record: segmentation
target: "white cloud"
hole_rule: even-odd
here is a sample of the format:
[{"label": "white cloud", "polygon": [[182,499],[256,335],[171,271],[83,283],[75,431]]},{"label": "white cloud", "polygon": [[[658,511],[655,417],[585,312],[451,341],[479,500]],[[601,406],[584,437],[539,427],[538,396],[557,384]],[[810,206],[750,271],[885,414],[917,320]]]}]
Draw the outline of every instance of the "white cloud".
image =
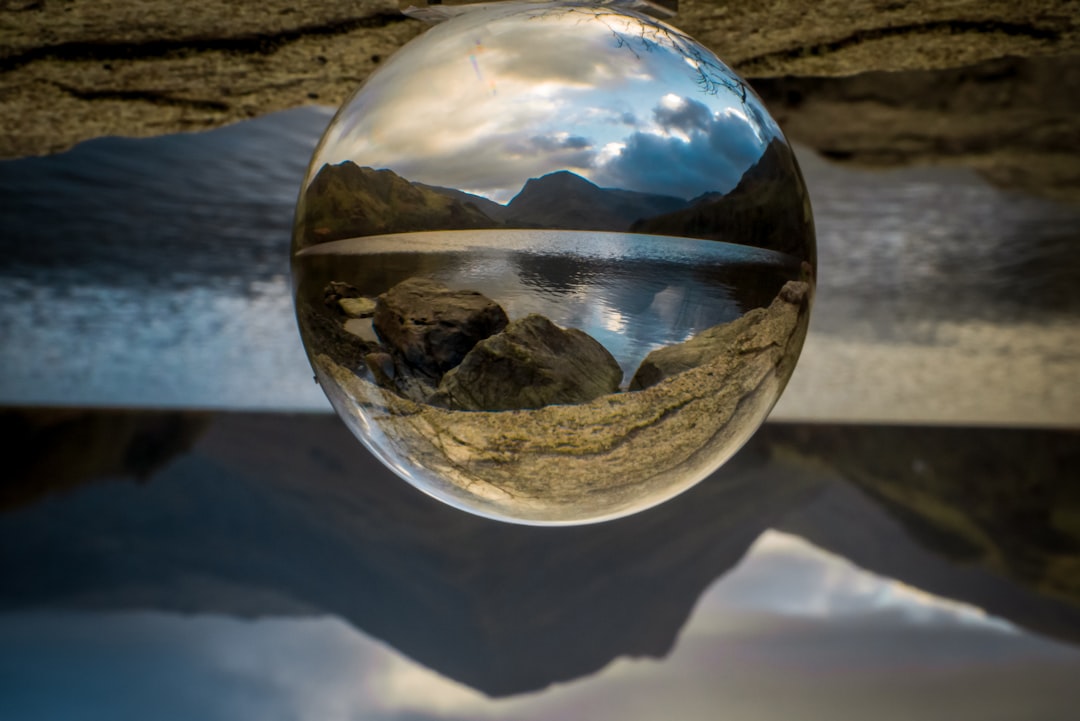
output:
[{"label": "white cloud", "polygon": [[[660,43],[645,51],[634,47],[641,28],[609,14],[598,20],[585,8],[546,10],[537,16],[508,18],[505,8],[467,14],[438,26],[388,60],[349,104],[317,153],[315,167],[348,159],[363,165],[390,169],[411,180],[462,189],[506,201],[530,178],[567,169],[591,179],[600,176],[596,154],[605,148],[609,160],[615,147],[633,144],[635,131],[656,127],[653,110],[666,95],[695,112],[698,107],[678,100],[696,94],[717,114],[734,104],[733,96],[703,96],[682,57]],[[613,184],[615,166],[602,175]],[[579,140],[573,145],[557,141],[572,138]]]},{"label": "white cloud", "polygon": [[997,631],[1014,632],[1014,627],[974,606],[928,594],[898,581],[864,571],[845,559],[822,550],[799,537],[774,531],[766,531],[756,542],[743,562],[724,577],[702,600],[701,605],[714,615],[730,611],[768,612],[791,617],[825,619],[837,617],[849,618],[879,614],[889,614],[910,623],[953,625],[973,625]]},{"label": "white cloud", "polygon": [[[639,720],[669,718],[690,721],[722,717],[747,720],[863,718],[902,719],[982,718],[986,707],[997,709],[1000,717],[1067,718],[1080,700],[1074,683],[1080,664],[1078,650],[1021,633],[1006,633],[970,608],[917,592],[866,572],[793,536],[767,531],[735,569],[716,583],[695,609],[671,655],[661,660],[619,659],[596,674],[530,694],[493,700],[417,664],[334,618],[242,620],[233,618],[143,613],[0,614],[0,716],[14,718],[62,718],[90,709],[112,719],[246,718],[333,721],[421,721],[475,719],[518,721],[564,718]],[[942,684],[941,669],[949,669],[948,684]]]}]

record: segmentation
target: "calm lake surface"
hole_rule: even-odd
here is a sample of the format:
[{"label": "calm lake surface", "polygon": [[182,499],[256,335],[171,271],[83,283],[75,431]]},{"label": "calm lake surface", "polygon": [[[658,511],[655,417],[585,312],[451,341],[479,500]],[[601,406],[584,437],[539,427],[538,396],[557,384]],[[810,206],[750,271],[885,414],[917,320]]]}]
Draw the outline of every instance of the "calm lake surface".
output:
[{"label": "calm lake surface", "polygon": [[[912,533],[904,520],[824,463],[802,464],[784,452],[785,424],[767,424],[727,466],[686,493],[649,511],[608,523],[560,529],[514,526],[462,513],[421,494],[378,463],[334,417],[322,414],[224,413],[185,421],[201,425],[196,439],[169,439],[166,412],[143,419],[158,447],[174,451],[137,481],[122,474],[86,475],[102,459],[123,457],[130,414],[76,414],[65,417],[98,429],[44,460],[22,502],[6,495],[0,525],[0,718],[22,721],[99,719],[132,720],[428,721],[581,719],[620,721],[802,720],[1071,721],[1080,702],[1080,608],[1035,582],[994,571],[993,561],[954,560],[949,537]],[[1051,432],[936,429],[949,443],[921,443],[919,462],[950,482],[950,453],[925,455],[926,448],[987,447],[998,465],[1054,467],[1036,443],[1019,443],[1026,455],[996,454],[996,448]],[[905,431],[856,433],[887,457]]]},{"label": "calm lake surface", "polygon": [[[301,109],[205,133],[140,140],[99,139],[57,156],[0,162],[0,403],[38,404],[326,410],[328,404],[312,381],[293,318],[289,277],[289,248],[293,206],[312,148],[329,119],[327,110]],[[998,190],[968,171],[928,169],[876,173],[838,169],[804,153],[800,155],[814,205],[819,240],[820,282],[804,356],[773,417],[789,419],[1075,426],[1080,423],[1080,314],[1080,208]]]},{"label": "calm lake surface", "polygon": [[475,290],[496,301],[514,321],[534,312],[563,327],[580,329],[601,343],[619,362],[627,384],[646,355],[655,348],[681,342],[710,327],[732,321],[753,308],[768,305],[786,281],[799,278],[799,261],[784,254],[720,242],[623,233],[546,230],[473,230],[412,233],[361,238],[321,244],[298,253],[294,266],[300,295],[320,303],[323,289],[331,280],[353,283],[363,294],[373,298],[409,277],[430,277],[454,289]]}]

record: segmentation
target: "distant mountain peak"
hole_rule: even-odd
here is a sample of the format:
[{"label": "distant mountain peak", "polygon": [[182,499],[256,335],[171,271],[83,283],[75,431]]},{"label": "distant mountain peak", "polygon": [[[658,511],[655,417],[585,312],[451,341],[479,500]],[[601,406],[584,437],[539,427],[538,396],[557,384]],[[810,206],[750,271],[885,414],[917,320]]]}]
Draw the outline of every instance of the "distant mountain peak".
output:
[{"label": "distant mountain peak", "polygon": [[774,138],[764,149],[761,156],[744,172],[737,185],[727,193],[705,193],[691,200],[686,208],[638,221],[631,228],[631,232],[720,240],[783,252],[803,260],[807,260],[812,249],[807,240],[812,238],[812,224],[804,191],[793,181],[797,172],[793,155],[780,138]]},{"label": "distant mountain peak", "polygon": [[537,177],[531,178],[525,183],[517,195],[510,202],[510,206],[519,198],[528,194],[542,191],[547,192],[557,191],[562,192],[570,191],[579,192],[589,192],[602,190],[599,186],[580,175],[568,170],[560,170]]},{"label": "distant mountain peak", "polygon": [[506,205],[508,221],[527,227],[564,228],[582,230],[594,230],[625,231],[637,219],[682,208],[687,204],[684,199],[614,188],[601,187],[584,177],[568,170],[560,170],[529,179],[518,194]]}]

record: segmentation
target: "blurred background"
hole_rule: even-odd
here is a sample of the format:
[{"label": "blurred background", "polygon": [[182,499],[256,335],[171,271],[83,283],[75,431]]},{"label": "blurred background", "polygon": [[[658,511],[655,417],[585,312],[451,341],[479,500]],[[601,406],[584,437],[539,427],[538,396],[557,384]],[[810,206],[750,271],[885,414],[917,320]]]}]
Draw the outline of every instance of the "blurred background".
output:
[{"label": "blurred background", "polygon": [[[300,179],[332,109],[297,107],[198,133],[95,138],[49,156],[16,149],[0,165],[0,414],[6,468],[0,480],[0,719],[164,718],[379,719],[701,718],[1071,719],[1080,693],[1080,284],[1080,60],[1069,54],[1010,56],[958,58],[941,66],[848,72],[795,65],[796,74],[777,73],[769,57],[743,57],[752,84],[794,142],[814,206],[819,245],[820,283],[803,358],[771,420],[729,464],[684,496],[637,516],[595,526],[551,529],[512,526],[466,515],[426,498],[379,465],[333,416],[307,365],[292,313],[288,242]],[[21,69],[38,67],[24,55],[0,68],[18,90]],[[10,140],[49,134],[25,119]],[[1009,18],[1010,38],[1038,38]]]}]

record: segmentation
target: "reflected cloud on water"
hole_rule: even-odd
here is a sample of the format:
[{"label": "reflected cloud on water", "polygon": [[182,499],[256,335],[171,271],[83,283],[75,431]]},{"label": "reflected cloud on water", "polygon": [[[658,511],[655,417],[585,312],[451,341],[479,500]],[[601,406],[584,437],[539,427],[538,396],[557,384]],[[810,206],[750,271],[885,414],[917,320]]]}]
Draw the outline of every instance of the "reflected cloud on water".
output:
[{"label": "reflected cloud on water", "polygon": [[[166,671],[174,663],[205,670],[226,697],[255,683],[322,713],[317,697],[343,699],[376,713],[383,708],[453,717],[459,708],[482,709],[465,717],[535,718],[581,703],[616,718],[624,698],[690,699],[702,709],[757,707],[763,719],[788,707],[769,703],[778,692],[814,704],[886,698],[913,714],[912,685],[930,688],[943,668],[956,675],[957,704],[971,698],[964,684],[993,684],[1014,703],[1057,703],[1073,685],[1060,680],[1080,663],[1073,643],[1080,640],[1079,593],[1066,570],[1075,555],[1055,518],[1068,516],[1067,469],[1075,467],[1074,434],[1055,432],[768,425],[724,470],[668,504],[619,522],[553,531],[491,522],[448,509],[398,482],[362,450],[332,417],[39,411],[3,416],[3,429],[25,454],[15,459],[0,521],[0,649],[0,665],[23,674],[15,688],[42,688],[43,678],[92,664],[89,688],[126,673],[97,659],[151,640],[133,667],[158,694],[175,694],[180,682]],[[305,647],[338,661],[330,673],[318,662],[288,674]],[[337,688],[347,677],[371,690],[365,701]],[[442,692],[457,700],[451,711],[422,702]],[[29,691],[9,698],[42,704],[52,701]],[[1010,489],[1042,487],[1021,499]],[[912,502],[888,498],[902,487]],[[167,642],[179,633],[192,644]]]},{"label": "reflected cloud on water", "polygon": [[[969,607],[898,587],[896,583],[861,570],[793,536],[769,530],[754,545],[738,566],[703,595],[670,655],[662,661],[619,659],[592,675],[536,693],[494,700],[421,666],[333,617],[240,619],[209,615],[181,616],[150,612],[0,613],[0,713],[13,719],[64,718],[90,707],[121,721],[140,718],[273,719],[539,719],[587,716],[594,719],[655,719],[658,713],[688,721],[726,715],[757,719],[784,719],[796,707],[800,718],[978,718],[987,701],[1006,713],[1034,714],[1041,719],[1063,719],[1080,697],[1068,680],[1080,666],[1080,651],[1026,635]],[[950,683],[943,686],[937,673],[949,672]],[[51,692],[57,682],[65,686],[62,694]],[[792,602],[810,596],[808,606]]]}]

